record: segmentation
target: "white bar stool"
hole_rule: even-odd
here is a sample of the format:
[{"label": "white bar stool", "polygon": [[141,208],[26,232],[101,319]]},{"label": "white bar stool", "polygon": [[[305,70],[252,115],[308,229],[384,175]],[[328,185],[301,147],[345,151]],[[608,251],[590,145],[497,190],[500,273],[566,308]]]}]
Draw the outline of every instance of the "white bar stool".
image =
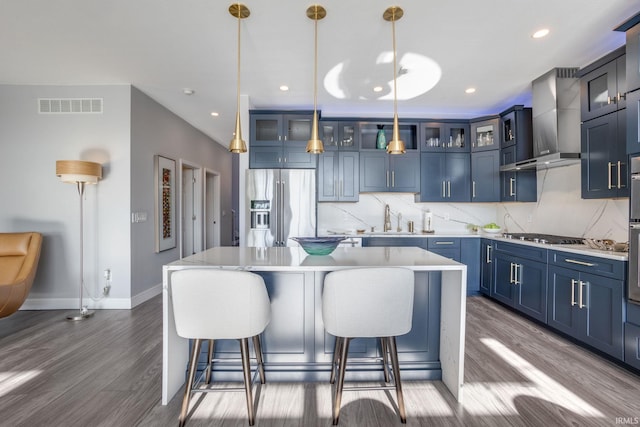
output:
[{"label": "white bar stool", "polygon": [[327,332],[336,338],[330,383],[335,384],[336,368],[338,372],[337,385],[332,387],[333,417],[333,426],[338,424],[343,389],[347,391],[364,387],[345,387],[344,382],[349,343],[352,338],[361,337],[375,337],[381,339],[381,345],[385,382],[389,382],[387,351],[390,355],[393,374],[393,385],[363,388],[368,389],[396,389],[399,414],[402,423],[406,423],[406,415],[402,390],[395,337],[409,332],[412,327],[412,321],[414,290],[414,271],[402,268],[360,268],[334,271],[325,276],[322,298],[322,313],[324,325]]},{"label": "white bar stool", "polygon": [[[264,367],[259,334],[263,333],[271,318],[271,307],[265,284],[261,276],[251,272],[210,269],[187,269],[174,272],[171,276],[170,292],[173,308],[177,335],[194,340],[188,370],[188,374],[179,422],[179,426],[183,426],[186,420],[189,401],[193,393],[216,391],[245,391],[246,395],[249,425],[254,425],[255,413],[253,402],[248,338],[252,338],[257,361],[257,369],[262,384],[265,383]],[[201,388],[202,376],[195,382],[195,374],[202,341],[209,340],[208,354],[205,383],[209,384],[212,370],[213,342],[218,339],[239,339],[244,379],[244,388],[233,388],[217,389],[205,386]]]}]

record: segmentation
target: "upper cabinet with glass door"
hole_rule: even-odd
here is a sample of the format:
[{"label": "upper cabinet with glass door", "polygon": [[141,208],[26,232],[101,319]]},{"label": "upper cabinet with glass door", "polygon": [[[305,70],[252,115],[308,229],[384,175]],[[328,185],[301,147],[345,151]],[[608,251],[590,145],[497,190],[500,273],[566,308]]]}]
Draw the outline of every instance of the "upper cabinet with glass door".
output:
[{"label": "upper cabinet with glass door", "polygon": [[581,120],[586,121],[622,109],[626,107],[626,68],[625,47],[623,46],[585,68],[580,71],[581,83]]},{"label": "upper cabinet with glass door", "polygon": [[469,137],[469,127],[468,123],[462,122],[428,122],[421,122],[419,135],[420,143],[420,150],[423,152],[441,152],[445,151],[470,152]]},{"label": "upper cabinet with glass door", "polygon": [[323,142],[324,150],[329,151],[341,150],[342,151],[358,151],[358,141],[357,122],[335,120],[329,119],[328,120],[322,119],[319,124],[319,134],[320,138]]},{"label": "upper cabinet with glass door", "polygon": [[250,111],[251,124],[250,129],[251,139],[250,137],[251,144],[260,145],[277,145],[285,143],[292,144],[302,144],[306,145],[311,136],[311,132],[313,113],[308,111],[286,113],[259,111]]},{"label": "upper cabinet with glass door", "polygon": [[471,122],[471,149],[473,152],[499,149],[500,146],[499,141],[499,117],[490,117]]},{"label": "upper cabinet with glass door", "polygon": [[[388,143],[392,140],[393,132],[393,123],[390,121],[362,121],[357,124],[357,128],[361,150],[385,150]],[[399,122],[399,137],[404,142],[407,153],[418,153],[417,136],[417,123]]]}]

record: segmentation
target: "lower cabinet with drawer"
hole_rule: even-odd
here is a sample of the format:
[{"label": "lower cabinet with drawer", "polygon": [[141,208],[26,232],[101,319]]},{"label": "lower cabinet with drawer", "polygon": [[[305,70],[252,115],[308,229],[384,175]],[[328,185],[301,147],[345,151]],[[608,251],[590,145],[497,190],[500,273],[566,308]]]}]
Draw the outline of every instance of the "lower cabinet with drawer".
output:
[{"label": "lower cabinet with drawer", "polygon": [[494,241],[493,268],[493,279],[491,293],[492,297],[539,321],[546,322],[547,253],[546,249],[530,246]]},{"label": "lower cabinet with drawer", "polygon": [[635,368],[640,370],[640,305],[629,302],[627,304],[627,317],[624,326],[624,359],[625,363]]},{"label": "lower cabinet with drawer", "polygon": [[593,257],[558,251],[550,251],[548,279],[548,325],[586,344],[620,360],[624,360],[624,288],[625,266],[624,262],[597,257]]}]

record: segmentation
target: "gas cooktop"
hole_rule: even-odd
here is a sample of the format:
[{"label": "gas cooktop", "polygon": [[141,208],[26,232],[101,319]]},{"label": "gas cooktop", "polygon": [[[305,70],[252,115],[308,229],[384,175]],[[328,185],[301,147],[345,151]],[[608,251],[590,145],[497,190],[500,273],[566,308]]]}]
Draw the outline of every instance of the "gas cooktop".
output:
[{"label": "gas cooktop", "polygon": [[546,234],[532,233],[504,233],[503,236],[509,239],[515,239],[545,244],[584,244],[583,239],[574,237],[560,236]]}]

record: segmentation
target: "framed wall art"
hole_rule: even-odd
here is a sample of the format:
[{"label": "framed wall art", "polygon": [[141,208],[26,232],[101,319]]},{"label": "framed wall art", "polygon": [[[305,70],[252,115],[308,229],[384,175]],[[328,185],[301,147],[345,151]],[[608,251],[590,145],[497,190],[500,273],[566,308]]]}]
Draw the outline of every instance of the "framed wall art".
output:
[{"label": "framed wall art", "polygon": [[158,155],[157,154],[154,158],[155,192],[155,250],[157,253],[176,247],[176,182],[175,176],[176,172],[176,162],[172,159]]}]

